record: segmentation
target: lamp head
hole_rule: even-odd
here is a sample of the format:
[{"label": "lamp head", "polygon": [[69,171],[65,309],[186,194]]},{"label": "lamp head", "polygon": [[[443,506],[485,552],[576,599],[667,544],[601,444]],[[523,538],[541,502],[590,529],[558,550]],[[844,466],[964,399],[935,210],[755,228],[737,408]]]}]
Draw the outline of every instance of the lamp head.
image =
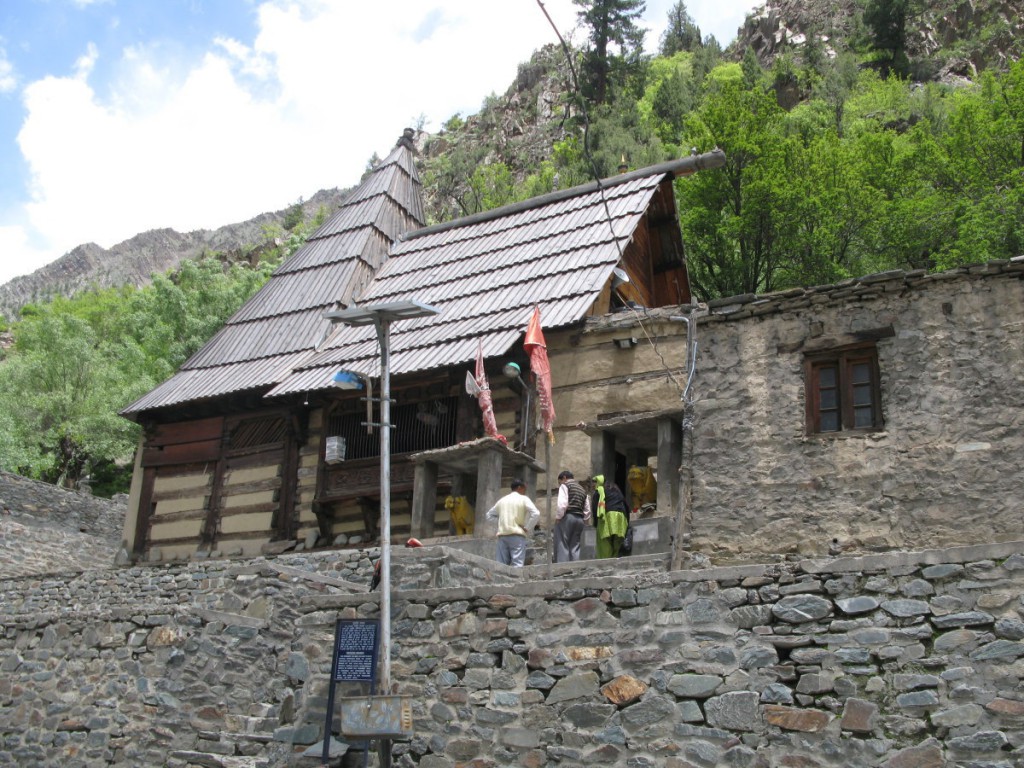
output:
[{"label": "lamp head", "polygon": [[505,376],[511,379],[515,379],[521,375],[521,369],[519,365],[513,362],[504,363],[503,372]]}]

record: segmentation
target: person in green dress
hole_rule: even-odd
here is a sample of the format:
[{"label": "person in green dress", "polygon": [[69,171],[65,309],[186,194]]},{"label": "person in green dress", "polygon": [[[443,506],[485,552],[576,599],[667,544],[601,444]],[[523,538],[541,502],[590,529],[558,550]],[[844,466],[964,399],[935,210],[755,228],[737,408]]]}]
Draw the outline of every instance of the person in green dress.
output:
[{"label": "person in green dress", "polygon": [[629,520],[628,506],[623,494],[617,485],[610,481],[606,483],[603,475],[593,476],[594,490],[591,508],[595,510],[596,540],[596,558],[617,557],[620,553],[620,548],[628,530]]}]

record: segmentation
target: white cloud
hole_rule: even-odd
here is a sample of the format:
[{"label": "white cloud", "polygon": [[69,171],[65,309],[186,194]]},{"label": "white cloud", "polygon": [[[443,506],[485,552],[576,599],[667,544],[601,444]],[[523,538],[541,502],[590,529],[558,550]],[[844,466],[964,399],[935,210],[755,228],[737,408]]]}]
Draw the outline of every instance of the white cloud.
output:
[{"label": "white cloud", "polygon": [[23,252],[27,249],[29,245],[27,241],[25,227],[17,225],[0,226],[0,253],[7,254]]},{"label": "white cloud", "polygon": [[0,46],[0,94],[9,93],[14,91],[17,85],[14,68],[7,56],[6,51]]}]

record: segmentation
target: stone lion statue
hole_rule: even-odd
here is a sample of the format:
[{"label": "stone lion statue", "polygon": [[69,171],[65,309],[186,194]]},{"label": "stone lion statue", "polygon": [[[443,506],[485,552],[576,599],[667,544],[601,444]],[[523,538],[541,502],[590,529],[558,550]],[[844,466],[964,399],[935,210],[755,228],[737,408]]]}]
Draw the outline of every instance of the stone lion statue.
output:
[{"label": "stone lion statue", "polygon": [[631,509],[635,514],[646,505],[654,505],[657,497],[657,485],[654,473],[649,466],[634,465],[629,468],[627,475],[627,483],[630,489]]},{"label": "stone lion statue", "polygon": [[465,496],[454,496],[448,495],[445,501],[445,507],[449,513],[453,530],[456,535],[472,535],[474,529],[475,515],[474,509]]}]

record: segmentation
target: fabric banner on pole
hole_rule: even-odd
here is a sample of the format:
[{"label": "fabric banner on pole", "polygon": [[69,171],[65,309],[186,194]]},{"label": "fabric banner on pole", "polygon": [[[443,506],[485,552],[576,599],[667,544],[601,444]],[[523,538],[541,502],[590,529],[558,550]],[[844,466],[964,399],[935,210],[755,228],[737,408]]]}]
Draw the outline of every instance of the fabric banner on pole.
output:
[{"label": "fabric banner on pole", "polygon": [[542,426],[547,435],[549,444],[554,444],[553,426],[555,417],[552,395],[551,373],[546,348],[546,344],[541,327],[539,306],[535,306],[524,339],[524,348],[529,356],[531,369],[536,378],[539,405],[541,416]]},{"label": "fabric banner on pole", "polygon": [[[484,366],[482,340],[478,346],[478,354],[476,362],[475,383],[477,390],[476,394],[482,413],[485,435],[499,440],[503,443],[507,443],[507,439],[498,432],[494,413],[491,393]],[[467,390],[469,383],[467,377]]]}]

